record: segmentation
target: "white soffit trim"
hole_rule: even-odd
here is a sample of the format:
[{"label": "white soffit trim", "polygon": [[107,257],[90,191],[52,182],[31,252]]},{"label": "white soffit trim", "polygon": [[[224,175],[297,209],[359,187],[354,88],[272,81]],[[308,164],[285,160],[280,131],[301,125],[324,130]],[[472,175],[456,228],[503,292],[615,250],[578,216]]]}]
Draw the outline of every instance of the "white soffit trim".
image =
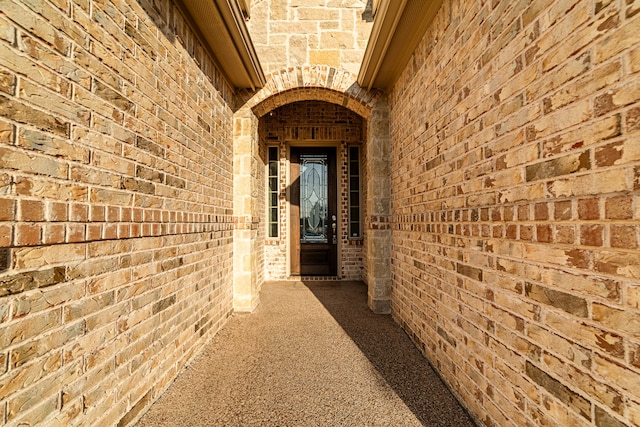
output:
[{"label": "white soffit trim", "polygon": [[363,60],[358,77],[358,82],[360,86],[365,87],[370,90],[373,86],[380,69],[385,58],[392,38],[407,2],[407,0],[381,0],[378,2],[371,34],[367,44]]},{"label": "white soffit trim", "polygon": [[444,0],[380,0],[370,38],[366,48],[364,58],[358,78],[358,84],[369,89],[376,88],[388,90],[395,82],[402,71],[405,67],[418,44],[431,24],[443,1]]},{"label": "white soffit trim", "polygon": [[255,89],[264,86],[266,79],[244,21],[244,16],[237,0],[176,0],[183,9],[199,32],[205,43],[230,83],[237,89]]}]

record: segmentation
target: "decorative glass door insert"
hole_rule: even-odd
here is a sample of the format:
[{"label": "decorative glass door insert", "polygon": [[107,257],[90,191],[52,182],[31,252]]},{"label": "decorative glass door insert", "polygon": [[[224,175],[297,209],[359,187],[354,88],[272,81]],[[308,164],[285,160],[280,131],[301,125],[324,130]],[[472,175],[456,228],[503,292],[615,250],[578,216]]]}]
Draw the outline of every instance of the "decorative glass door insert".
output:
[{"label": "decorative glass door insert", "polygon": [[300,161],[300,238],[302,243],[328,243],[328,238],[328,156],[325,154],[300,154]]},{"label": "decorative glass door insert", "polygon": [[291,165],[290,206],[291,232],[290,271],[292,275],[312,275],[331,276],[337,273],[337,204],[336,153],[335,147],[291,147]]}]

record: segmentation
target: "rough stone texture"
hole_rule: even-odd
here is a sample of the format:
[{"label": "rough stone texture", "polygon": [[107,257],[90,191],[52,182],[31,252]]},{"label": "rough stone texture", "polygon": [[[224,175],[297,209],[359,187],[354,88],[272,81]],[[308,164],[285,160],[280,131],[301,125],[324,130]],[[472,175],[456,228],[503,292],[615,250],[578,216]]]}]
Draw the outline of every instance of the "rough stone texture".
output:
[{"label": "rough stone texture", "polygon": [[267,81],[264,87],[257,92],[241,92],[237,98],[237,104],[250,107],[257,117],[262,117],[274,109],[292,102],[303,100],[318,100],[341,105],[365,118],[369,117],[371,110],[380,97],[380,91],[368,91],[360,87],[356,82],[356,75],[341,68],[324,65],[313,65],[311,66],[293,66],[273,72],[266,76]]},{"label": "rough stone texture", "polygon": [[365,167],[367,171],[365,204],[367,214],[365,220],[366,237],[365,242],[365,278],[369,287],[368,298],[368,303],[373,312],[388,314],[391,309],[391,235],[390,219],[391,207],[390,201],[391,183],[389,179],[390,173],[390,158],[389,111],[386,99],[382,98],[376,102],[368,122]]},{"label": "rough stone texture", "polygon": [[374,315],[367,307],[367,286],[360,282],[274,282],[264,284],[259,307],[250,315],[234,315],[227,325],[183,372],[151,409],[136,425],[140,427],[219,426],[429,426],[473,427],[474,423],[403,331],[389,316]]},{"label": "rough stone texture", "polygon": [[262,65],[267,74],[293,66],[326,65],[341,68],[353,74],[358,73],[372,24],[371,14],[366,12],[370,6],[367,1],[357,0],[346,2],[328,2],[324,0],[310,0],[302,2],[298,0],[263,0],[254,2],[251,11],[251,18],[247,23]]},{"label": "rough stone texture", "polygon": [[233,186],[235,226],[233,247],[234,303],[234,309],[238,311],[251,311],[257,306],[260,287],[263,281],[264,257],[264,226],[260,227],[260,223],[264,224],[265,201],[264,182],[265,178],[264,167],[264,152],[260,153],[260,146],[254,142],[258,139],[258,120],[248,108],[244,108],[234,114],[234,139],[233,150],[234,160],[233,171],[234,181]]},{"label": "rough stone texture", "polygon": [[223,326],[232,310],[233,197],[232,142],[233,93],[171,1],[124,1],[90,2],[3,2],[0,18],[0,247],[0,425],[125,425],[144,411],[202,345]]},{"label": "rough stone texture", "polygon": [[640,19],[633,1],[446,1],[389,96],[391,109],[392,313],[482,423],[489,425],[637,426],[640,403],[640,371],[635,357],[639,330],[638,282],[640,278],[638,182],[640,136],[636,118],[640,100],[638,62]]}]

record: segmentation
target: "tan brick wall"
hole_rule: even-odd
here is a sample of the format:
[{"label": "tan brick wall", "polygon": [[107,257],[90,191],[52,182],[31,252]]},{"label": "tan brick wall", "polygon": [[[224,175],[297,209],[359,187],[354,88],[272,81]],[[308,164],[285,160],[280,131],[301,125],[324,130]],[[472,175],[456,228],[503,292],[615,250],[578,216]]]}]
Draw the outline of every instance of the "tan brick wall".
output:
[{"label": "tan brick wall", "polygon": [[463,401],[485,425],[640,426],[640,150],[640,10],[637,0],[592,1],[486,1],[462,0],[446,1],[390,95],[392,144],[393,313]]},{"label": "tan brick wall", "polygon": [[232,110],[232,92],[174,6],[168,1],[59,1],[47,2],[2,2],[0,19],[0,425],[38,424],[51,426],[128,424],[155,399],[205,342],[224,324],[232,308]]},{"label": "tan brick wall", "polygon": [[251,10],[251,18],[247,23],[262,65],[267,74],[292,66],[323,65],[344,69],[357,75],[372,26],[370,3],[364,0],[253,0]]},{"label": "tan brick wall", "polygon": [[[349,238],[348,231],[347,154],[346,149],[350,144],[361,145],[363,140],[363,119],[358,115],[338,105],[320,101],[303,101],[292,103],[278,108],[263,118],[265,133],[264,143],[270,145],[278,145],[280,149],[280,186],[281,194],[286,194],[289,181],[288,143],[311,145],[328,144],[336,147],[338,171],[338,233],[339,237],[338,272],[339,277],[350,280],[362,280],[363,252],[362,239]],[[280,219],[279,238],[268,238],[265,247],[266,280],[281,280],[288,277],[288,257],[287,248],[289,244],[288,223],[289,210],[286,198],[282,197],[280,201]]]}]

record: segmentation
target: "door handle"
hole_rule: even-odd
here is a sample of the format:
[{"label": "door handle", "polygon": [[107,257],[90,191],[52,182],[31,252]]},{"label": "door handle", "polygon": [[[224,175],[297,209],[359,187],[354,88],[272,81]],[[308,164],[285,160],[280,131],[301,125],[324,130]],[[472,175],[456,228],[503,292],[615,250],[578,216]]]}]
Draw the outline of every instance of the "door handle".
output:
[{"label": "door handle", "polygon": [[[337,244],[337,239],[336,232],[337,226],[336,222],[334,222],[332,224],[332,231],[333,229],[332,238],[332,242],[334,245]],[[335,216],[334,214],[333,219],[335,221]]]}]

